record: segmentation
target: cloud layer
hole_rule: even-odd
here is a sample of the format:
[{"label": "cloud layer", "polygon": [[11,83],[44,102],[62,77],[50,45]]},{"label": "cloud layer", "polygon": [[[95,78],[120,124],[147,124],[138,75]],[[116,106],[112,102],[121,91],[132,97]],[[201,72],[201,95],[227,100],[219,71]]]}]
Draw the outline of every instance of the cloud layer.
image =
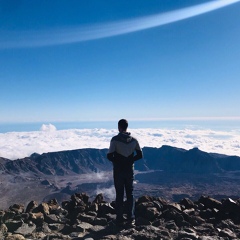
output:
[{"label": "cloud layer", "polygon": [[[85,148],[96,148],[100,149],[109,147],[109,143],[112,137],[118,133],[115,129],[80,129],[60,130],[56,130],[55,126],[50,124],[51,125],[43,125],[40,131],[28,132],[18,132],[0,133],[0,157],[8,158],[12,160],[29,156],[35,152],[41,154],[45,152],[52,152],[64,150],[69,150]],[[204,151],[220,153],[230,155],[235,155],[240,156],[240,130],[229,131],[197,130],[188,129],[180,130],[154,129],[141,129],[130,129],[133,136],[137,137],[142,147],[146,146],[151,147],[160,147],[163,145],[168,145],[186,149],[197,147]]]},{"label": "cloud layer", "polygon": [[115,36],[152,28],[186,19],[218,9],[239,2],[240,0],[219,0],[205,3],[194,6],[173,11],[149,16],[145,17],[103,24],[72,28],[35,31],[13,32],[0,32],[0,49],[14,48],[39,47],[53,45],[57,45],[80,42],[85,41]]}]

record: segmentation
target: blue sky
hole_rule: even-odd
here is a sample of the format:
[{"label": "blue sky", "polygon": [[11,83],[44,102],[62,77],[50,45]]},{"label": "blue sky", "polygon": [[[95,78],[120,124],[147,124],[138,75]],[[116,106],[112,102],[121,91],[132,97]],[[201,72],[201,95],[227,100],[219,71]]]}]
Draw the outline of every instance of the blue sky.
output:
[{"label": "blue sky", "polygon": [[[0,122],[82,121],[117,120],[122,117],[136,120],[170,118],[225,118],[240,117],[240,80],[240,30],[240,1],[207,13],[153,27],[148,27],[155,22],[163,21],[160,18],[171,18],[177,14],[189,14],[205,4],[227,2],[223,0],[215,1],[189,0],[173,1],[169,0],[135,1],[123,0],[119,1],[67,0],[53,1],[41,0],[0,0],[0,9]],[[136,32],[136,27],[142,29]]]}]

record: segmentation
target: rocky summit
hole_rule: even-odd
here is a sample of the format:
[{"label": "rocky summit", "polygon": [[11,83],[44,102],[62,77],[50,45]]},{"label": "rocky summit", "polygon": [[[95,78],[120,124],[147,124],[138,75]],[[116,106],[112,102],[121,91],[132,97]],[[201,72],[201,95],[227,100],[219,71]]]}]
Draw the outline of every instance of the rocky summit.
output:
[{"label": "rocky summit", "polygon": [[223,240],[232,239],[240,239],[240,200],[235,200],[228,198],[219,201],[210,197],[202,196],[196,201],[185,198],[177,203],[170,202],[158,197],[142,196],[136,199],[136,226],[130,226],[126,224],[119,226],[115,224],[115,203],[105,201],[103,194],[98,194],[91,202],[89,196],[85,193],[76,193],[71,196],[69,200],[58,203],[55,198],[47,202],[38,203],[34,201],[29,202],[26,207],[20,204],[15,204],[11,206],[6,210],[0,210],[0,239],[9,240],[39,239],[46,240],[55,240],[60,239],[67,240],[72,239],[76,240],[80,239],[91,240],[108,240],[112,239],[126,240],[130,240],[134,239],[139,240],[155,239],[210,240],[219,239]]}]

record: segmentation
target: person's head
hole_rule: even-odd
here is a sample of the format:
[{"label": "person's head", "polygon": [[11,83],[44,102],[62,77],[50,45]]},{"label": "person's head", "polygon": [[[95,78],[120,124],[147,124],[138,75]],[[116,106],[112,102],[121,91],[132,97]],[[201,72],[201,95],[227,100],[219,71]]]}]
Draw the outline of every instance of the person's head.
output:
[{"label": "person's head", "polygon": [[123,119],[119,120],[118,124],[118,128],[119,132],[126,132],[126,131],[128,127],[128,121],[126,119]]}]

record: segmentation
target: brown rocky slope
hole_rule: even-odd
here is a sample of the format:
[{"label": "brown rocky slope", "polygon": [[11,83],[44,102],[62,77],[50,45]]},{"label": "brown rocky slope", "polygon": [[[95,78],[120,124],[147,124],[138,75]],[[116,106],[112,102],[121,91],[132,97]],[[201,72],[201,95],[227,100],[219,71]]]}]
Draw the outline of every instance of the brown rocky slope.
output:
[{"label": "brown rocky slope", "polygon": [[235,201],[229,198],[219,201],[209,197],[201,196],[198,200],[194,202],[189,199],[185,198],[177,203],[171,203],[161,198],[148,196],[143,196],[136,199],[136,227],[129,227],[126,225],[122,227],[118,227],[114,224],[115,216],[114,202],[105,202],[102,194],[97,195],[92,202],[86,193],[74,193],[68,201],[60,203],[55,199],[38,204],[32,200],[26,207],[19,204],[15,204],[9,207],[9,209],[0,211],[0,239],[11,240],[37,239],[48,240],[55,240],[60,239],[67,240],[72,239],[77,240],[82,239],[91,240],[95,239],[102,240],[118,239],[125,240],[167,239],[186,240],[192,239],[196,240],[233,239],[240,239],[240,200]]}]

